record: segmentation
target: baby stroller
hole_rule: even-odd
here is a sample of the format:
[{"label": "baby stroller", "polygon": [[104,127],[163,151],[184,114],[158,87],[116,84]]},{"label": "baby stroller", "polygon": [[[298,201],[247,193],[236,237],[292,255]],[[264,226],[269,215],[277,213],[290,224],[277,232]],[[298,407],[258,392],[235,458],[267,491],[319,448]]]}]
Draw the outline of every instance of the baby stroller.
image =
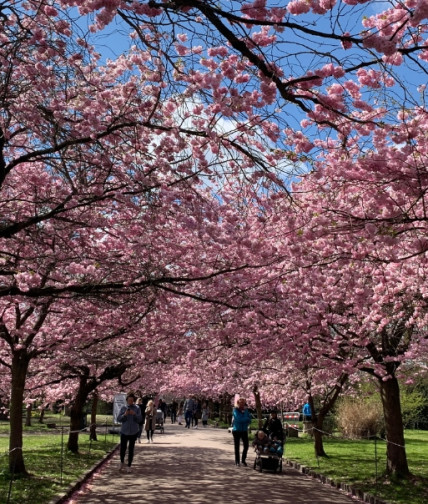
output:
[{"label": "baby stroller", "polygon": [[155,426],[155,430],[161,432],[159,433],[164,433],[164,415],[162,411],[163,410],[158,409],[156,412]]},{"label": "baby stroller", "polygon": [[[254,470],[261,472],[265,470],[282,473],[282,460],[284,448],[284,439],[276,437],[271,438],[266,435],[266,439],[263,443],[257,444],[255,439],[255,446],[256,457],[254,461]],[[256,432],[256,437],[259,435]]]}]

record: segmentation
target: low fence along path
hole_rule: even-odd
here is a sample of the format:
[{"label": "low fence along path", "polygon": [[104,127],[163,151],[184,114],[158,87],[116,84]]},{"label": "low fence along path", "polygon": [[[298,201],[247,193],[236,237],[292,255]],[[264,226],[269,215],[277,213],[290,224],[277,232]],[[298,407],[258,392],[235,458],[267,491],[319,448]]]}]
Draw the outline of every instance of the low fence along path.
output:
[{"label": "low fence along path", "polygon": [[153,444],[146,444],[146,440],[142,438],[142,444],[136,444],[134,460],[131,473],[119,472],[119,456],[118,452],[91,478],[89,482],[70,498],[67,504],[115,504],[119,502],[134,503],[216,503],[230,503],[257,504],[261,503],[282,504],[350,504],[357,501],[342,492],[301,473],[283,464],[282,473],[260,472],[253,470],[255,454],[250,445],[247,461],[248,467],[235,467],[234,461],[233,437],[227,430],[212,428],[187,429],[177,424],[172,425],[167,421],[163,435],[156,431]]}]

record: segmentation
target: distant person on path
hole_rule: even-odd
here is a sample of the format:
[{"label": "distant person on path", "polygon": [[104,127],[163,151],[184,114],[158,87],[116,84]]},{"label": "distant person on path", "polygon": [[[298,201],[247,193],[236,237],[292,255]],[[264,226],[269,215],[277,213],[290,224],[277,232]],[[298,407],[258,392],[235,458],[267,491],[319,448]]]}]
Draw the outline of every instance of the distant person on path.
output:
[{"label": "distant person on path", "polygon": [[194,429],[198,429],[198,425],[199,419],[203,418],[202,417],[202,408],[201,403],[197,398],[195,401],[195,408],[193,413],[194,425]]},{"label": "distant person on path", "polygon": [[173,424],[176,422],[177,418],[177,413],[178,405],[176,401],[174,400],[173,400],[170,406],[170,412],[171,424]]},{"label": "distant person on path", "polygon": [[207,428],[209,416],[209,408],[205,402],[202,405],[202,415],[201,417],[203,426]]},{"label": "distant person on path", "polygon": [[178,425],[182,425],[183,416],[184,412],[184,403],[185,402],[181,401],[178,408],[177,415]]},{"label": "distant person on path", "polygon": [[146,432],[147,438],[147,443],[153,443],[153,435],[155,430],[156,424],[156,408],[153,400],[149,400],[146,407],[145,412],[145,421],[144,428]]},{"label": "distant person on path", "polygon": [[163,421],[164,423],[166,419],[167,409],[167,404],[161,399],[159,399],[158,404],[157,410],[158,409],[160,409],[162,411],[163,415]]},{"label": "distant person on path", "polygon": [[303,407],[302,411],[303,415],[303,421],[311,421],[312,417],[312,413],[310,404],[308,403],[310,402],[306,402]]},{"label": "distant person on path", "polygon": [[247,466],[246,459],[249,445],[248,434],[248,428],[251,422],[251,416],[246,406],[246,402],[244,398],[239,398],[233,410],[233,423],[232,432],[234,439],[235,463],[236,466],[240,466],[240,440],[242,439],[243,445],[242,460],[241,458],[242,465]]},{"label": "distant person on path", "polygon": [[142,419],[141,409],[133,402],[136,400],[136,396],[131,392],[127,394],[126,399],[127,405],[122,407],[118,416],[118,421],[122,423],[120,434],[120,465],[119,470],[122,471],[125,466],[124,460],[127,449],[128,449],[128,462],[126,470],[130,473],[134,454],[135,443],[139,432],[139,425]]},{"label": "distant person on path", "polygon": [[141,443],[141,438],[143,427],[144,422],[143,403],[142,398],[138,398],[136,402],[136,405],[140,408],[141,416],[141,420],[139,424],[139,429],[138,433],[137,438],[138,443]]},{"label": "distant person on path", "polygon": [[187,399],[186,398],[183,409],[184,410],[185,422],[185,427],[189,429],[190,429],[190,425],[193,418],[193,414],[195,409],[195,403],[194,399],[191,397]]},{"label": "distant person on path", "polygon": [[277,415],[277,410],[273,410],[270,415],[270,416],[265,422],[263,426],[263,430],[272,440],[275,436],[279,440],[284,441],[283,427],[281,421]]}]

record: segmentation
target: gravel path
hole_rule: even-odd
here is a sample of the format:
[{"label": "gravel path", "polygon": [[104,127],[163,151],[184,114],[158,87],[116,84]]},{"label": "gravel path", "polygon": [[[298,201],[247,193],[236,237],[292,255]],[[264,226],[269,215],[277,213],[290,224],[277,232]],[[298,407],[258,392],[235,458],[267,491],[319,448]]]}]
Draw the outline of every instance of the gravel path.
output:
[{"label": "gravel path", "polygon": [[166,423],[164,434],[156,433],[153,444],[137,444],[131,474],[118,472],[119,458],[118,453],[101,468],[79,492],[73,495],[67,504],[88,504],[147,503],[166,504],[170,503],[185,504],[201,503],[286,504],[349,504],[356,501],[342,492],[305,475],[283,464],[283,472],[277,474],[270,472],[259,473],[253,469],[254,453],[250,447],[248,458],[248,467],[234,467],[233,436],[225,430],[212,428],[186,429],[182,426]]}]

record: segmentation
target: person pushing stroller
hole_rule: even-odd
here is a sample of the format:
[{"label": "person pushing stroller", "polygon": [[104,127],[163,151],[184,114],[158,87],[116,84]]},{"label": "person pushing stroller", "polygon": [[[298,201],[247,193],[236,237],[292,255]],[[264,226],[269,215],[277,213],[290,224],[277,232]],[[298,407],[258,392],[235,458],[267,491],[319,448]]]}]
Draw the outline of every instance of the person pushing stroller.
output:
[{"label": "person pushing stroller", "polygon": [[277,418],[277,411],[273,410],[270,415],[270,416],[265,422],[262,429],[257,432],[253,443],[256,453],[256,458],[254,462],[254,469],[257,469],[262,472],[264,469],[282,472],[282,462],[284,439],[284,433],[281,421]]},{"label": "person pushing stroller", "polygon": [[284,441],[284,432],[283,427],[281,421],[278,417],[277,410],[272,410],[272,411],[269,417],[265,422],[262,429],[272,441],[275,439],[283,443]]}]

